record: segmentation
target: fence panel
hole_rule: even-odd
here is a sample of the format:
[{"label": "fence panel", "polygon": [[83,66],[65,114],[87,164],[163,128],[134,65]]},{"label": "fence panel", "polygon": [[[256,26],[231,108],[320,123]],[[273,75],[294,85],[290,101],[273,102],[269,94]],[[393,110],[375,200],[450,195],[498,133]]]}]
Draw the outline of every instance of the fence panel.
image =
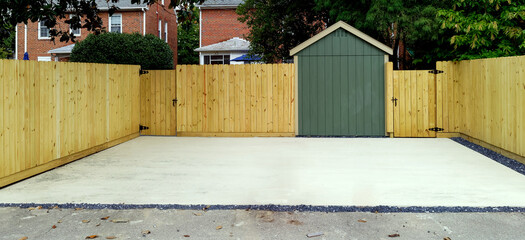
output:
[{"label": "fence panel", "polygon": [[427,70],[421,70],[419,71],[393,71],[393,96],[396,100],[389,103],[393,105],[393,128],[395,137],[436,137],[436,133],[428,129],[436,127],[436,91],[435,76]]},{"label": "fence panel", "polygon": [[445,74],[439,77],[438,83],[443,92],[438,98],[442,104],[442,117],[437,120],[442,122],[446,132],[457,132],[518,155],[525,156],[525,123],[524,116],[525,108],[523,104],[525,100],[525,55],[516,57],[511,57],[473,60],[456,62],[437,62],[437,68],[444,70]]},{"label": "fence panel", "polygon": [[7,60],[0,60],[0,113],[0,187],[7,185],[72,161],[132,138],[138,136],[138,97],[139,91],[138,66],[111,65],[80,63],[63,63]]},{"label": "fence panel", "polygon": [[295,74],[293,64],[250,64],[246,65],[206,65],[202,66],[190,65],[179,65],[176,70],[178,103],[177,110],[177,127],[179,136],[294,136],[295,128],[295,88],[294,84]]},{"label": "fence panel", "polygon": [[175,136],[177,134],[176,123],[177,119],[176,118],[176,72],[172,70],[151,70],[147,73],[140,76],[140,125],[147,127],[147,129],[141,131],[141,135]]}]

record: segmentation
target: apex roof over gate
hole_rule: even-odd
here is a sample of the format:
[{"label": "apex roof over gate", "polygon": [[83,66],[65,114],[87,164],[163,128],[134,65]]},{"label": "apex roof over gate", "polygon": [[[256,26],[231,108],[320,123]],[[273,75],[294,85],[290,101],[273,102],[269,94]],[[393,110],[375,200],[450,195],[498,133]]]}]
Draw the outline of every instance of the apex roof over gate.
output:
[{"label": "apex roof over gate", "polygon": [[376,40],[348,24],[340,20],[339,22],[331,26],[304,42],[299,45],[291,50],[290,51],[290,57],[295,55],[304,49],[308,47],[338,29],[341,28],[351,33],[357,37],[370,44],[390,55],[393,55],[393,49]]}]

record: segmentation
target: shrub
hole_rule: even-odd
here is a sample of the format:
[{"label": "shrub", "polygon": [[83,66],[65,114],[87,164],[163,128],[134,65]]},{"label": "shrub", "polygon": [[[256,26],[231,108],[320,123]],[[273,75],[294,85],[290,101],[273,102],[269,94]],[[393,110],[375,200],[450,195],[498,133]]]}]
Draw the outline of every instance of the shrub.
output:
[{"label": "shrub", "polygon": [[71,62],[80,62],[103,63],[120,64],[141,65],[142,69],[173,69],[173,53],[168,44],[154,35],[150,34],[144,36],[137,33],[132,34],[120,33],[106,33],[98,35],[89,35],[86,39],[81,41],[76,44],[72,51],[70,59]]}]

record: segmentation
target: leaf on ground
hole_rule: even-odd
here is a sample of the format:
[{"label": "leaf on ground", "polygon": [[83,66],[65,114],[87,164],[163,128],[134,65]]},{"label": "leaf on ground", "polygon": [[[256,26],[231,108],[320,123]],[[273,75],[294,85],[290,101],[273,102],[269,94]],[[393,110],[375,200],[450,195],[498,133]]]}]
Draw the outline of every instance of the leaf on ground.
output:
[{"label": "leaf on ground", "polygon": [[38,207],[35,208],[37,209],[42,209],[42,206],[38,206]]},{"label": "leaf on ground", "polygon": [[91,235],[89,236],[88,236],[84,239],[94,239],[100,237],[97,235]]},{"label": "leaf on ground", "polygon": [[75,211],[83,210],[83,208],[75,208]]},{"label": "leaf on ground", "polygon": [[192,213],[196,216],[202,216],[202,213]]},{"label": "leaf on ground", "polygon": [[303,222],[302,222],[298,220],[289,220],[287,223],[289,224],[298,226],[299,225],[303,225]]},{"label": "leaf on ground", "polygon": [[122,219],[115,219],[111,220],[111,222],[116,223],[128,223],[129,221],[130,220]]},{"label": "leaf on ground", "polygon": [[450,237],[446,237],[442,240],[451,240],[451,238]]},{"label": "leaf on ground", "polygon": [[368,222],[366,220],[360,219],[359,218],[358,222],[364,223]]},{"label": "leaf on ground", "polygon": [[392,234],[388,235],[388,237],[400,237],[400,235],[398,234]]},{"label": "leaf on ground", "polygon": [[223,228],[220,224],[219,226],[216,227],[216,230],[219,230]]},{"label": "leaf on ground", "polygon": [[113,236],[110,236],[106,237],[106,239],[115,239],[118,237]]},{"label": "leaf on ground", "polygon": [[191,236],[189,235],[182,235],[185,237],[189,238]]},{"label": "leaf on ground", "polygon": [[27,240],[29,238],[27,237],[23,237],[18,240]]},{"label": "leaf on ground", "polygon": [[142,232],[143,236],[150,234],[152,232],[149,230],[143,230]]},{"label": "leaf on ground", "polygon": [[212,206],[208,205],[201,210],[206,211]]},{"label": "leaf on ground", "polygon": [[101,218],[101,220],[107,220],[111,217],[109,216]]},{"label": "leaf on ground", "polygon": [[60,221],[57,221],[57,223],[62,223],[62,220],[58,220]]},{"label": "leaf on ground", "polygon": [[101,225],[101,224],[100,223],[95,226],[98,227]]},{"label": "leaf on ground", "polygon": [[28,210],[31,211],[36,209],[33,207],[29,207]]},{"label": "leaf on ground", "polygon": [[54,226],[53,224],[52,229],[56,229],[57,228],[55,224]]}]

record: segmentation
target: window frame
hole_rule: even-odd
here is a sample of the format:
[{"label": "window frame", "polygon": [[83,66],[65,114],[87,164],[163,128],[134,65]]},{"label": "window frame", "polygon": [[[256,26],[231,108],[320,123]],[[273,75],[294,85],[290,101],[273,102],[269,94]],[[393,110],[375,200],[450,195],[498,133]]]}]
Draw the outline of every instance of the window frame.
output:
[{"label": "window frame", "polygon": [[[206,54],[208,55],[203,55],[203,64],[206,65],[230,65],[231,63],[231,55],[229,54]],[[212,57],[219,57],[219,55],[222,59],[220,60],[216,59],[212,59]],[[227,62],[227,63],[224,62],[228,61]],[[223,63],[218,63],[221,62]],[[213,63],[214,62],[216,63]]]},{"label": "window frame", "polygon": [[50,62],[52,61],[52,57],[50,56],[37,56],[37,61],[42,62]]},{"label": "window frame", "polygon": [[168,23],[169,22],[165,21],[164,28],[164,32],[165,42],[168,43]]},{"label": "window frame", "polygon": [[158,24],[158,36],[161,40],[162,38],[162,21],[163,20],[159,19]]},{"label": "window frame", "polygon": [[[73,33],[73,28],[72,30],[71,25],[69,29],[69,33],[74,35],[76,37],[80,37],[81,35],[81,28],[75,30],[78,30],[78,34]],[[70,14],[70,20],[73,16],[73,14]]]},{"label": "window frame", "polygon": [[42,26],[42,22],[45,22],[41,20],[42,21],[38,21],[38,39],[41,40],[47,40],[51,39],[50,32],[49,34],[50,29],[46,27],[48,30],[48,36],[46,37],[42,37],[42,28],[41,30]]},{"label": "window frame", "polygon": [[113,15],[109,15],[108,13],[108,24],[109,32],[112,32],[112,20],[111,20],[113,16],[120,16],[120,32],[117,33],[123,33],[123,17],[121,13],[114,13]]}]

